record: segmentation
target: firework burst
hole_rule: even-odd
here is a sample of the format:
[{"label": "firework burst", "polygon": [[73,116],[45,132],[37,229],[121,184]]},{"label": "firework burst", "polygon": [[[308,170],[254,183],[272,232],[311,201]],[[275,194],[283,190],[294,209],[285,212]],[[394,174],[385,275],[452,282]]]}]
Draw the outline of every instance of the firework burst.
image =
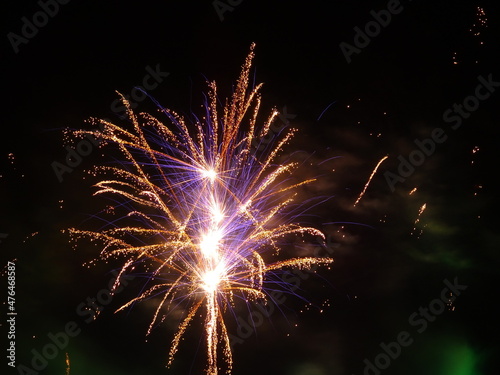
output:
[{"label": "firework burst", "polygon": [[183,117],[168,109],[159,107],[172,125],[167,126],[148,113],[135,114],[126,99],[121,95],[130,123],[129,127],[121,127],[105,120],[91,119],[101,130],[83,130],[74,132],[81,137],[91,135],[101,138],[105,144],[115,146],[124,160],[119,166],[98,166],[93,171],[94,175],[106,176],[96,184],[96,194],[113,194],[119,202],[118,207],[127,209],[126,216],[100,231],[69,230],[73,238],[87,237],[102,244],[101,258],[120,257],[124,260],[121,270],[122,275],[142,266],[148,273],[148,285],[141,294],[118,309],[122,310],[139,301],[156,297],[159,302],[151,322],[148,333],[173,305],[184,303],[188,308],[174,336],[169,355],[169,365],[177,351],[181,338],[190,324],[200,313],[204,318],[207,358],[206,374],[217,374],[220,370],[219,352],[229,374],[231,370],[232,358],[228,332],[224,318],[226,310],[233,307],[238,299],[247,301],[266,298],[265,279],[280,269],[292,267],[307,269],[314,264],[330,264],[333,259],[308,257],[269,261],[267,254],[279,251],[281,241],[291,235],[324,237],[320,230],[291,223],[295,217],[292,203],[297,194],[296,188],[313,181],[290,182],[290,174],[298,167],[297,163],[282,163],[278,161],[279,153],[295,133],[294,129],[284,130],[273,148],[268,144],[263,151],[255,147],[255,142],[267,136],[278,113],[275,109],[261,126],[257,126],[260,103],[259,85],[252,89],[248,88],[254,46],[252,45],[232,96],[219,111],[215,82],[209,83],[210,91],[204,107],[206,111],[201,119],[195,118],[189,126]]}]

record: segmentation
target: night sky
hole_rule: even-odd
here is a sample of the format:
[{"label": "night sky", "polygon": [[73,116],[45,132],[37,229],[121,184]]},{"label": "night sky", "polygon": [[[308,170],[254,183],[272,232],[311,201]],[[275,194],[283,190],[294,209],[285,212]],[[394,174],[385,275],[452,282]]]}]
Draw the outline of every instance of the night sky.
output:
[{"label": "night sky", "polygon": [[[233,338],[234,374],[333,375],[369,374],[492,375],[500,352],[496,284],[498,277],[498,159],[500,78],[500,8],[495,1],[253,1],[61,1],[40,14],[42,2],[21,0],[3,4],[2,43],[3,103],[0,144],[0,213],[1,301],[7,301],[8,261],[15,261],[16,365],[24,369],[8,367],[8,303],[3,303],[1,319],[2,374],[66,374],[66,352],[71,362],[71,375],[104,374],[202,374],[206,362],[202,318],[192,322],[171,368],[167,370],[168,350],[180,317],[170,316],[146,338],[155,300],[135,305],[133,309],[114,314],[115,309],[138,294],[144,285],[138,277],[128,279],[128,285],[107,304],[95,322],[81,312],[81,305],[103,293],[120,263],[112,261],[83,266],[99,255],[99,248],[87,245],[72,248],[65,228],[100,229],[99,213],[110,201],[93,195],[95,180],[86,173],[93,165],[113,162],[113,155],[96,148],[64,172],[55,173],[54,165],[68,164],[64,128],[84,129],[90,117],[106,118],[118,123],[126,121],[115,90],[131,97],[136,110],[156,113],[156,105],[133,87],[149,85],[148,93],[164,106],[184,115],[199,113],[208,81],[217,81],[220,98],[229,97],[252,42],[256,43],[252,80],[263,83],[261,113],[268,114],[274,106],[283,114],[277,121],[298,129],[298,134],[286,148],[283,157],[297,158],[300,178],[317,177],[317,182],[300,189],[298,199],[306,203],[317,197],[325,203],[310,208],[299,222],[321,229],[328,239],[326,248],[315,241],[291,243],[282,250],[289,256],[308,254],[315,248],[336,259],[333,265],[303,279],[291,273],[299,296],[287,295],[262,322],[251,319],[255,307],[240,305],[226,317]],[[73,334],[53,353],[46,346],[65,329]],[[386,155],[358,204],[354,205],[378,162]],[[51,359],[32,360],[45,350]]]}]

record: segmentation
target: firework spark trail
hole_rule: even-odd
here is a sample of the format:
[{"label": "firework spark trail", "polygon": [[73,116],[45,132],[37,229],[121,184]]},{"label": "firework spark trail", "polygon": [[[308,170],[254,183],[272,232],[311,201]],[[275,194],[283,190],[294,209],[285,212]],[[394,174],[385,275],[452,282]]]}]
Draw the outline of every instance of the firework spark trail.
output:
[{"label": "firework spark trail", "polygon": [[419,212],[417,218],[414,223],[415,224],[416,224],[420,221],[420,217],[425,210],[426,208],[426,203],[425,203],[420,207]]},{"label": "firework spark trail", "polygon": [[266,298],[264,280],[271,280],[275,272],[283,268],[294,267],[310,269],[312,265],[331,264],[332,258],[294,258],[269,262],[269,257],[278,252],[280,243],[289,235],[310,235],[324,237],[322,231],[292,223],[294,218],[291,204],[296,196],[296,188],[313,180],[290,184],[288,176],[296,169],[297,163],[278,164],[277,158],[282,148],[289,142],[295,130],[284,131],[275,148],[268,147],[259,151],[252,147],[252,141],[267,135],[278,113],[275,109],[262,126],[256,125],[260,103],[259,85],[250,91],[248,78],[254,53],[253,44],[244,64],[233,95],[219,113],[216,85],[212,83],[202,119],[189,126],[183,117],[170,110],[160,107],[173,126],[168,127],[148,113],[135,114],[126,99],[121,96],[131,123],[128,129],[104,120],[93,119],[92,123],[101,127],[102,131],[86,130],[76,131],[75,136],[82,137],[91,134],[104,140],[103,144],[114,145],[126,160],[119,166],[101,166],[94,169],[93,174],[108,176],[97,183],[97,194],[113,194],[124,199],[116,208],[128,209],[122,219],[113,221],[111,228],[99,231],[69,230],[73,240],[83,237],[103,243],[101,258],[120,257],[125,259],[120,274],[143,268],[149,274],[148,285],[141,294],[118,309],[122,310],[140,301],[161,296],[148,332],[180,301],[186,303],[187,311],[173,339],[168,364],[172,362],[182,336],[203,309],[207,358],[206,374],[215,375],[221,369],[217,354],[222,352],[227,374],[231,371],[232,359],[224,312],[235,305],[236,296],[246,301]]},{"label": "firework spark trail", "polygon": [[[416,219],[414,222],[414,226],[411,233],[409,234],[414,235],[417,229],[417,225],[420,221],[421,216],[425,210],[427,206],[425,202],[420,208]],[[419,237],[423,232],[423,228],[420,232]]]},{"label": "firework spark trail", "polygon": [[66,370],[66,375],[70,375],[70,362],[69,355],[67,352],[65,356]]},{"label": "firework spark trail", "polygon": [[385,156],[379,161],[374,169],[371,174],[361,193],[360,194],[354,204],[354,208],[356,206],[364,195],[372,179],[376,173],[379,167],[388,157],[389,156]]}]

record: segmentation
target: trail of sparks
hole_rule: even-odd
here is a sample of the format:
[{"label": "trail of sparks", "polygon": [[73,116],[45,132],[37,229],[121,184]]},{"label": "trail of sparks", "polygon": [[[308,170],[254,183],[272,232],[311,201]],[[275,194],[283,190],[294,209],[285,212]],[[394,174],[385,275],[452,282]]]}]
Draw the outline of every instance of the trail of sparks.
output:
[{"label": "trail of sparks", "polygon": [[420,217],[425,210],[426,208],[426,203],[425,203],[420,207],[419,212],[417,218],[414,223],[415,224],[416,224],[420,221]]},{"label": "trail of sparks", "polygon": [[67,352],[65,357],[66,369],[66,375],[70,375],[70,362],[69,355]]},{"label": "trail of sparks", "polygon": [[[426,203],[424,203],[420,208],[416,219],[414,222],[414,227],[411,233],[411,235],[413,235],[417,229],[417,224],[419,223],[421,215],[422,215],[426,208]],[[420,235],[422,234],[423,230],[421,230]]]},{"label": "trail of sparks", "polygon": [[385,156],[379,161],[374,169],[371,174],[361,193],[360,194],[354,204],[354,208],[357,205],[364,195],[372,179],[376,173],[379,167],[388,157],[389,156]]},{"label": "trail of sparks", "polygon": [[290,235],[311,235],[325,238],[320,230],[291,223],[294,219],[292,205],[296,196],[296,188],[313,180],[290,184],[288,176],[296,169],[297,163],[277,163],[278,155],[294,134],[294,129],[286,130],[274,148],[266,146],[263,151],[253,145],[267,136],[278,113],[275,109],[262,126],[257,126],[261,83],[252,90],[248,88],[254,45],[252,45],[232,96],[219,113],[215,81],[211,83],[204,116],[189,127],[183,117],[170,110],[160,108],[172,124],[170,128],[150,114],[133,112],[127,100],[121,96],[131,123],[128,129],[105,120],[93,119],[92,124],[100,126],[101,130],[75,131],[78,137],[92,135],[117,148],[126,161],[119,166],[101,166],[94,169],[93,174],[109,176],[96,183],[97,194],[111,194],[122,199],[112,211],[126,209],[125,217],[113,221],[112,227],[97,232],[75,229],[69,231],[74,240],[83,237],[103,243],[101,258],[120,257],[125,259],[120,275],[141,267],[149,274],[148,285],[142,294],[120,307],[120,311],[140,301],[156,297],[158,304],[148,331],[163,320],[168,310],[182,303],[186,305],[185,315],[173,339],[168,362],[170,366],[186,329],[203,311],[207,360],[206,374],[216,375],[221,368],[217,353],[222,353],[227,373],[231,371],[232,357],[224,313],[235,305],[236,296],[246,301],[266,298],[265,280],[281,268],[296,267],[308,270],[313,264],[326,265],[334,261],[330,258],[294,258],[269,262],[267,253],[279,252],[280,242]]}]

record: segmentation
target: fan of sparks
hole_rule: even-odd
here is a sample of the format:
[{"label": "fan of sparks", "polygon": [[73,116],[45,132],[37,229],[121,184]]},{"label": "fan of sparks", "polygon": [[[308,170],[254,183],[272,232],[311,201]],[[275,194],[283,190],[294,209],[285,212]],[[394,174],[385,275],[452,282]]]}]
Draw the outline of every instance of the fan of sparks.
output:
[{"label": "fan of sparks", "polygon": [[259,91],[261,84],[249,90],[249,74],[254,54],[252,45],[232,95],[226,102],[220,114],[215,82],[209,83],[209,93],[204,106],[204,117],[189,122],[173,111],[160,107],[159,111],[169,119],[170,127],[148,113],[135,114],[126,99],[121,95],[130,123],[124,128],[105,120],[91,119],[101,130],[80,130],[75,132],[78,137],[91,135],[103,140],[105,145],[114,145],[124,160],[117,166],[97,166],[92,174],[106,176],[96,184],[96,194],[114,195],[127,210],[126,216],[100,231],[69,230],[73,238],[85,237],[102,244],[101,258],[120,257],[125,260],[120,273],[130,272],[141,264],[148,270],[148,284],[141,294],[118,309],[122,310],[139,301],[155,298],[158,303],[148,331],[162,320],[173,304],[182,301],[186,306],[185,314],[174,336],[169,355],[170,366],[185,331],[193,320],[202,315],[207,355],[206,374],[218,374],[223,362],[227,373],[231,372],[232,360],[228,331],[224,317],[228,308],[233,308],[239,298],[248,301],[266,298],[265,282],[267,275],[284,268],[295,267],[308,270],[313,264],[330,264],[333,259],[311,257],[280,259],[276,257],[281,241],[291,235],[325,237],[320,230],[291,223],[293,216],[288,212],[297,196],[296,188],[313,180],[291,182],[290,175],[298,166],[295,162],[279,163],[280,152],[296,131],[292,128],[275,137],[275,146],[255,147],[258,142],[268,136],[278,112],[274,109],[261,126],[257,125],[261,99]]}]

